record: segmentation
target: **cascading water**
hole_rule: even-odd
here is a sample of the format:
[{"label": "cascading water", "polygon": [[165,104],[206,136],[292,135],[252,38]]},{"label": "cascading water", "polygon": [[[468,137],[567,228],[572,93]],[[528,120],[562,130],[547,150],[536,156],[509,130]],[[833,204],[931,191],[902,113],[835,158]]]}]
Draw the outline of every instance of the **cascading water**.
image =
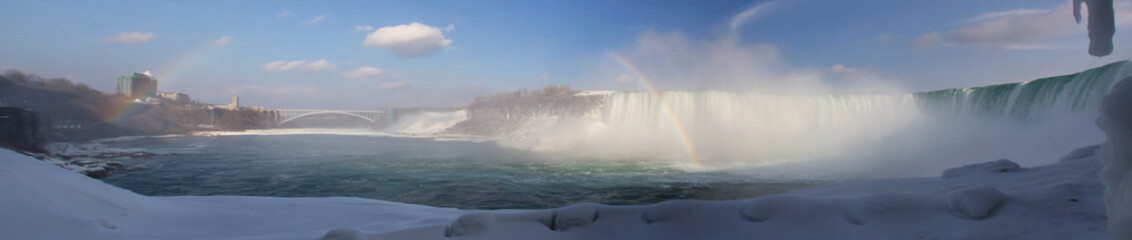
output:
[{"label": "cascading water", "polygon": [[396,120],[381,130],[383,132],[400,136],[433,136],[467,119],[465,110],[460,110],[456,111],[419,111],[403,113]]},{"label": "cascading water", "polygon": [[575,121],[550,127],[540,133],[541,140],[527,149],[550,149],[608,158],[665,158],[704,167],[721,166],[742,163],[758,168],[770,163],[810,162],[837,168],[903,169],[923,166],[924,171],[888,172],[892,176],[907,175],[936,174],[940,169],[963,164],[1007,158],[1026,164],[1048,163],[1071,149],[1103,141],[1092,122],[1095,117],[1097,104],[1115,81],[1130,74],[1128,62],[1123,61],[1075,74],[1010,84],[893,95],[777,95],[712,91],[622,92],[607,93],[602,109],[582,117],[587,121]]},{"label": "cascading water", "polygon": [[[1100,99],[1117,80],[1132,74],[1132,63],[1122,61],[1075,74],[1041,79],[1019,83],[903,94],[875,95],[776,95],[748,92],[699,91],[629,92],[584,92],[571,97],[518,106],[488,106],[468,109],[467,119],[473,123],[439,132],[436,126],[448,126],[463,119],[463,114],[431,115],[399,121],[394,125],[425,129],[427,133],[484,135],[507,148],[579,155],[588,158],[661,160],[695,168],[730,169],[736,168],[765,169],[770,165],[815,164],[841,171],[882,171],[881,175],[896,176],[935,174],[942,169],[959,165],[1007,158],[1026,165],[1044,164],[1075,148],[1104,141],[1093,122]],[[819,167],[805,166],[808,175]]]},{"label": "cascading water", "polygon": [[924,113],[961,117],[988,117],[993,118],[1008,117],[1023,122],[1040,121],[1048,114],[1071,113],[1084,113],[1096,116],[1101,99],[1118,80],[1129,74],[1129,63],[1125,60],[1075,74],[1045,78],[1024,82],[972,88],[953,89],[916,93],[915,98]]},{"label": "cascading water", "polygon": [[649,138],[670,139],[669,143],[658,141],[651,144],[670,145],[661,149],[692,152],[705,161],[775,161],[793,158],[810,158],[835,153],[847,143],[898,128],[912,120],[917,107],[912,95],[779,96],[754,93],[706,92],[678,92],[661,92],[658,96],[644,92],[632,92],[616,93],[609,96],[603,118],[604,122],[621,133]]}]

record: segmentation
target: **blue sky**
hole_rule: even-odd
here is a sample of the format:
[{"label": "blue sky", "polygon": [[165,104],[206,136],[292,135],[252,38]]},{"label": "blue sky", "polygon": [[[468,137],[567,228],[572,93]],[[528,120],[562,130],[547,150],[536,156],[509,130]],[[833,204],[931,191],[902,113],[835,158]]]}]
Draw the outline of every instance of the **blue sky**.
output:
[{"label": "blue sky", "polygon": [[623,57],[661,89],[707,89],[779,93],[912,91],[1006,83],[1069,73],[1132,57],[1124,29],[1132,23],[1132,6],[1127,0],[1116,0],[1118,29],[1114,54],[1105,58],[1088,57],[1086,26],[1074,24],[1067,0],[935,1],[878,0],[706,1],[135,1],[24,1],[0,1],[0,28],[7,32],[0,40],[0,69],[14,69],[47,77],[64,77],[110,93],[117,75],[149,70],[161,80],[160,90],[184,92],[205,103],[223,103],[237,95],[245,105],[287,108],[375,109],[387,106],[448,106],[466,103],[475,97],[522,88],[536,88],[551,84],[566,84],[579,89],[640,90],[644,88],[614,56]]}]

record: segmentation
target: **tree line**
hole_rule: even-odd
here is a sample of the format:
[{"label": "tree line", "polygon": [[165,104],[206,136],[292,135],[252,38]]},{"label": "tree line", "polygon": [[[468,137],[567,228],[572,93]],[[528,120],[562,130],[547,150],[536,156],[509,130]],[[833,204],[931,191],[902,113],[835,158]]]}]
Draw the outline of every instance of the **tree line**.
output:
[{"label": "tree line", "polygon": [[136,103],[130,98],[121,95],[103,93],[84,84],[72,82],[64,78],[45,78],[20,72],[15,70],[9,70],[0,76],[0,105],[21,108],[37,112],[43,123],[49,126],[55,123],[78,123],[83,127],[72,129],[66,128],[54,129],[46,135],[50,141],[80,141],[101,138],[134,135],[180,134],[207,129],[226,130],[239,130],[265,128],[270,127],[272,123],[268,112],[245,109],[234,110],[213,108],[199,103],[178,103],[174,101],[161,101],[155,104]]}]

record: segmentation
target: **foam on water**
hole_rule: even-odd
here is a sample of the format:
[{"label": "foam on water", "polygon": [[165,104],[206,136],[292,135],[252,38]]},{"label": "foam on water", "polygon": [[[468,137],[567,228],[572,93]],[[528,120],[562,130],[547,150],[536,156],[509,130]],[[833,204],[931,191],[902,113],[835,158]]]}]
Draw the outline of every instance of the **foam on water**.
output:
[{"label": "foam on water", "polygon": [[[719,169],[779,167],[814,173],[830,170],[864,173],[871,176],[903,176],[935,173],[948,166],[1006,158],[1028,165],[1051,163],[1059,153],[1081,146],[1098,143],[1104,139],[1092,124],[1100,99],[1116,80],[1131,74],[1128,62],[1122,61],[1079,73],[1018,83],[904,94],[870,95],[780,95],[753,92],[695,91],[630,92],[604,92],[586,95],[604,96],[605,100],[597,110],[579,117],[563,116],[539,116],[526,118],[517,129],[496,136],[502,146],[516,149],[612,159],[638,158],[657,159],[690,169]],[[688,159],[689,151],[701,159]]]}]

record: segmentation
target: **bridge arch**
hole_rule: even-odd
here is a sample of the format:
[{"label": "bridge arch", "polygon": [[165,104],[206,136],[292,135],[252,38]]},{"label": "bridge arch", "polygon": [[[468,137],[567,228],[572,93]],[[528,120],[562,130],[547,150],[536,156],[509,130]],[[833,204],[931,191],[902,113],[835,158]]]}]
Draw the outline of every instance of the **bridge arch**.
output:
[{"label": "bridge arch", "polygon": [[282,125],[293,120],[309,116],[318,115],[331,114],[335,114],[351,116],[365,120],[371,123],[377,123],[377,116],[365,116],[358,114],[350,112],[342,111],[314,111],[312,112],[307,112],[300,114],[288,117],[278,122],[278,125]]}]

